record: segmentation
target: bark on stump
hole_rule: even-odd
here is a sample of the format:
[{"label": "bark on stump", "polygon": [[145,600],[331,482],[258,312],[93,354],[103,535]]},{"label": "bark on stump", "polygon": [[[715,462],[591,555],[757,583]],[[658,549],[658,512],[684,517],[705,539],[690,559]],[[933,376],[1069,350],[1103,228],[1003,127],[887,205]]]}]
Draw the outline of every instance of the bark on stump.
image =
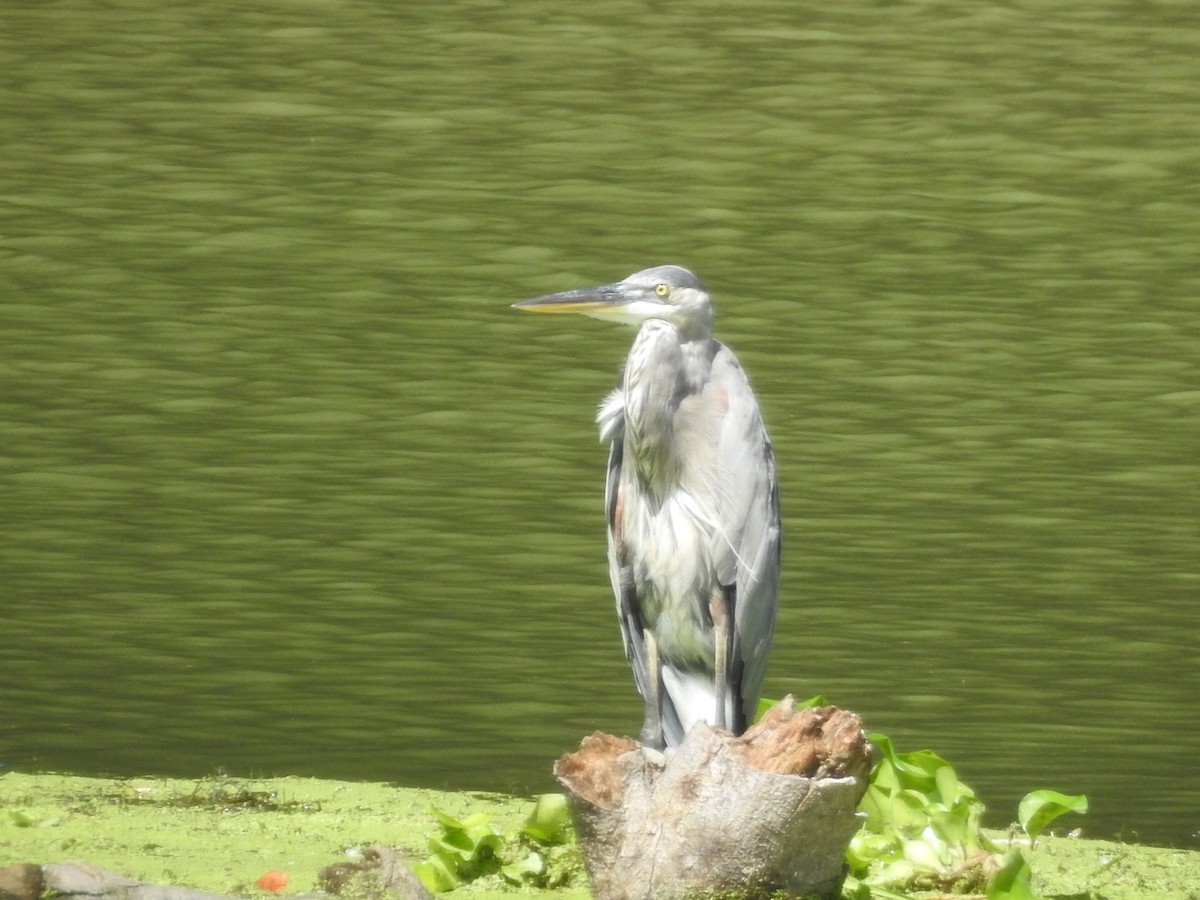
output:
[{"label": "bark on stump", "polygon": [[845,850],[860,824],[855,808],[867,786],[871,751],[857,715],[831,707],[796,710],[790,695],[739,738],[698,723],[679,747],[663,756],[643,750],[635,740],[597,733],[583,740],[579,750],[557,760],[555,774],[568,793],[583,856],[597,900],[666,900],[707,896],[760,898],[778,890],[794,896],[835,896],[845,875]]}]

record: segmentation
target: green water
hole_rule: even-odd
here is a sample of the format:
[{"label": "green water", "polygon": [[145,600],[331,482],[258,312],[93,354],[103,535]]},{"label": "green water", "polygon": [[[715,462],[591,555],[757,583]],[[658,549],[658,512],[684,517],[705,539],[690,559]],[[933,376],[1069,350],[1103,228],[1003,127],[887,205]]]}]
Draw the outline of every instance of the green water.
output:
[{"label": "green water", "polygon": [[716,296],[719,335],[737,349],[759,392],[780,461],[786,536],[782,610],[767,692],[823,693],[907,747],[931,746],[953,760],[1005,824],[1024,790],[1045,786],[1092,796],[1087,833],[1200,846],[1200,665],[1200,93],[1200,16],[1192,4],[880,4],[548,2],[174,4],[94,1],[4,5],[0,27],[0,765],[87,773],[302,774],[517,792],[551,789],[550,762],[590,730],[635,731],[641,718],[611,609],[600,511],[604,455],[591,421],[632,335],[597,321],[522,318],[508,304],[533,294],[602,282],[661,261],[694,267]]}]

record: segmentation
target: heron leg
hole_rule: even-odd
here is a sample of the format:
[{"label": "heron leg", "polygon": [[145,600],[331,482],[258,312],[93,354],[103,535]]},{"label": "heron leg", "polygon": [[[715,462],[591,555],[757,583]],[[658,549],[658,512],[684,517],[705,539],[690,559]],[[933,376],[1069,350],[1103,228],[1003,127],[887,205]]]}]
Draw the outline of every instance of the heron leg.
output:
[{"label": "heron leg", "polygon": [[646,655],[647,677],[647,694],[645,698],[645,717],[641,737],[641,744],[659,750],[665,749],[666,744],[662,718],[662,695],[663,689],[657,644],[654,634],[646,628],[643,633]]},{"label": "heron leg", "polygon": [[728,719],[728,706],[727,702],[730,642],[730,625],[725,592],[717,587],[710,596],[709,611],[714,630],[714,681],[716,705],[713,723],[716,727],[732,731],[732,724]]}]

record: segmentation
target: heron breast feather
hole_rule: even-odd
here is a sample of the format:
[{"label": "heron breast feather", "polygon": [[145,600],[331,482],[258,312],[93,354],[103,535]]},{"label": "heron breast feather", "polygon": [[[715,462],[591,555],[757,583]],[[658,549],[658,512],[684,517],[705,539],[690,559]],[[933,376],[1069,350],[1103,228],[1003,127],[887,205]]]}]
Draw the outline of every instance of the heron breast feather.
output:
[{"label": "heron breast feather", "polygon": [[641,497],[622,496],[620,529],[633,570],[644,622],[655,631],[664,658],[684,662],[698,662],[711,656],[711,626],[706,617],[707,599],[717,584],[716,553],[723,542],[693,498],[676,493],[654,508]]}]

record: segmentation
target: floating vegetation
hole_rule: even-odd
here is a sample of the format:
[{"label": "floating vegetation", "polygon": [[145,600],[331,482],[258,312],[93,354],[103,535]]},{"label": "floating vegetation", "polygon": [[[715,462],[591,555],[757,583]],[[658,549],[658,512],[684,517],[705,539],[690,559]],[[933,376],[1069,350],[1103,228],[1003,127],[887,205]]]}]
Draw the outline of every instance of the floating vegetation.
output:
[{"label": "floating vegetation", "polygon": [[929,750],[898,752],[886,734],[874,733],[868,735],[880,754],[859,809],[867,818],[847,851],[847,894],[857,899],[895,897],[894,891],[929,890],[957,893],[982,893],[990,900],[1033,900],[1031,857],[1033,846],[1051,822],[1067,812],[1086,813],[1088,799],[1048,790],[1032,791],[1020,802],[1017,824],[1028,846],[1015,840],[995,841],[984,834],[981,827],[984,805],[944,758]]},{"label": "floating vegetation", "polygon": [[538,797],[523,826],[515,831],[507,832],[498,827],[486,813],[475,813],[456,819],[435,808],[430,810],[441,826],[441,834],[429,840],[430,856],[412,868],[430,890],[437,892],[449,891],[481,877],[499,875],[507,885],[546,888],[562,887],[582,879],[583,867],[576,845],[566,798],[560,794],[547,794]]},{"label": "floating vegetation", "polygon": [[[903,900],[914,891],[982,897],[988,900],[1038,900],[1032,885],[1032,853],[1038,839],[1061,814],[1087,812],[1088,798],[1046,790],[1032,791],[1023,798],[1008,840],[994,839],[982,832],[984,805],[947,760],[930,750],[900,752],[885,734],[874,732],[868,735],[877,752],[868,787],[858,807],[864,823],[846,851],[847,875],[842,894],[843,900]],[[557,887],[581,876],[582,862],[577,852],[565,797],[558,794],[541,795],[523,827],[514,833],[503,832],[484,812],[454,818],[432,808],[442,832],[429,841],[430,856],[413,868],[431,891],[447,892],[481,877],[498,875],[511,886]],[[797,708],[829,705],[820,695],[796,704]],[[759,716],[775,702],[764,699],[760,704]]]},{"label": "floating vegetation", "polygon": [[247,811],[292,813],[320,811],[320,803],[287,800],[277,791],[258,787],[251,781],[234,778],[221,773],[196,782],[191,793],[164,796],[153,789],[133,787],[110,798],[118,804],[217,810],[226,812]]}]

